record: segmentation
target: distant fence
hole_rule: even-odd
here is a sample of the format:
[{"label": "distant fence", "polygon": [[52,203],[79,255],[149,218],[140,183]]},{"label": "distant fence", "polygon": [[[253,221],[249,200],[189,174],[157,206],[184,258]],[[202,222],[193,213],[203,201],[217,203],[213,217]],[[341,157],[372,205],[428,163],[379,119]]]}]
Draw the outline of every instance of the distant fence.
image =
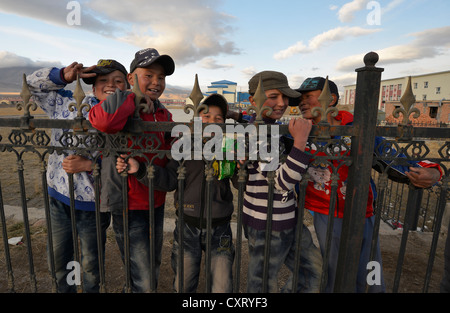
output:
[{"label": "distant fence", "polygon": [[[358,74],[354,118],[352,126],[330,126],[323,117],[322,123],[313,126],[309,143],[321,146],[323,155],[313,155],[317,160],[329,165],[333,172],[331,179],[331,198],[336,197],[339,166],[349,163],[350,169],[347,184],[344,223],[337,271],[336,292],[354,292],[360,251],[354,247],[361,246],[368,191],[368,183],[374,165],[378,172],[375,178],[378,190],[376,205],[376,217],[375,238],[377,238],[381,219],[395,223],[402,223],[404,229],[413,229],[422,209],[421,204],[430,192],[433,199],[433,224],[432,229],[435,233],[430,251],[430,259],[422,290],[427,291],[437,245],[442,218],[447,199],[448,181],[448,164],[450,157],[450,128],[414,127],[408,117],[415,111],[411,108],[411,101],[402,101],[403,121],[397,126],[376,126],[378,109],[379,89],[382,69],[375,67],[378,57],[375,53],[370,53],[364,58],[365,66],[356,70]],[[20,106],[23,116],[0,118],[0,128],[7,134],[0,138],[0,157],[5,154],[13,154],[16,159],[21,202],[24,218],[25,234],[28,251],[30,279],[35,292],[36,280],[32,258],[47,256],[42,250],[37,256],[31,249],[29,225],[27,218],[27,195],[30,191],[23,165],[25,155],[34,154],[42,171],[42,185],[34,188],[39,188],[45,200],[47,218],[49,213],[47,188],[46,184],[47,156],[52,153],[64,154],[68,150],[97,160],[103,155],[118,155],[122,153],[145,157],[149,154],[160,156],[171,156],[171,150],[161,150],[158,138],[143,132],[154,131],[171,132],[174,126],[183,124],[192,127],[192,123],[146,122],[134,117],[132,126],[115,135],[102,134],[93,129],[88,121],[81,117],[71,120],[51,120],[32,116],[34,104],[25,85]],[[441,182],[431,191],[425,191],[408,186],[407,181],[401,181],[397,188],[389,184],[388,176],[393,165],[405,165],[407,161],[415,161],[426,159],[440,164],[444,172]],[[238,293],[241,279],[241,253],[246,247],[242,240],[242,212],[246,170],[245,165],[239,169],[238,206],[234,209],[237,215],[236,254],[234,269],[234,290]],[[9,290],[14,291],[14,277],[11,263],[3,207],[4,194],[0,199],[0,208],[5,258]],[[407,230],[403,234],[393,292],[398,291],[408,234]],[[383,153],[374,155],[374,136],[389,138],[383,142],[387,146],[393,148],[405,155]],[[302,228],[304,217],[303,213],[306,185],[307,181],[300,184],[298,196],[298,229]],[[258,99],[256,107],[247,108],[247,112],[255,112],[257,126],[262,124],[261,116],[264,99]],[[66,130],[58,145],[50,144],[50,131],[56,128]],[[188,107],[194,112],[194,117],[199,115],[201,97],[193,91],[191,98],[194,104]],[[336,137],[351,138],[351,153],[343,156],[339,153],[349,143]],[[98,194],[101,167],[98,162],[93,172]],[[272,218],[271,213],[273,204],[269,201],[267,226],[271,229]],[[324,117],[332,111],[325,102],[319,112]],[[431,153],[428,147],[432,140],[438,142],[440,146]],[[207,247],[205,267],[211,266],[210,253],[211,247]],[[279,125],[279,136],[289,133],[287,125]],[[205,275],[206,292],[211,290],[211,276]],[[77,111],[84,110],[80,99],[73,104]],[[2,184],[14,178],[9,174],[0,178]],[[152,173],[153,159],[147,159],[148,171]],[[300,262],[301,249],[297,246],[296,265]],[[128,140],[140,149],[128,148]],[[52,237],[52,226],[48,224],[48,237]],[[395,195],[403,199],[394,198],[394,189],[402,189]],[[226,133],[226,124],[217,124]],[[125,262],[128,283],[129,263]],[[150,215],[150,225],[154,226],[154,216]],[[207,167],[212,168],[212,162],[205,161]],[[150,191],[154,190],[150,174]],[[153,235],[154,227],[150,227],[150,239]],[[297,238],[301,240],[301,231],[297,231]],[[141,97],[138,90],[134,90],[137,98]],[[199,89],[197,80],[193,90]],[[153,193],[149,191],[149,198],[153,199]],[[398,216],[400,211],[404,215],[403,219]],[[149,209],[153,212],[153,200]],[[211,231],[209,222],[207,234]],[[212,171],[205,171],[208,176]],[[269,181],[271,187],[275,182]],[[180,173],[183,167],[180,162]]]}]

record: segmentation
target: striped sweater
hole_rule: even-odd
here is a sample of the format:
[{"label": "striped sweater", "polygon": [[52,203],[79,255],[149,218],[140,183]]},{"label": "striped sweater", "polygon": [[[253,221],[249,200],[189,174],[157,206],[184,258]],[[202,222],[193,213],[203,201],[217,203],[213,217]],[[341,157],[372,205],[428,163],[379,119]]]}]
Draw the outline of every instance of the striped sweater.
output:
[{"label": "striped sweater", "polygon": [[[299,182],[306,171],[310,159],[310,155],[294,147],[293,147],[289,154],[285,163],[279,165],[275,176],[272,227],[272,231],[280,231],[294,228],[296,224],[296,212],[297,206],[294,191],[295,184]],[[248,179],[244,196],[243,219],[243,223],[257,230],[264,230],[266,226],[268,202],[268,194],[269,186],[267,177],[269,172],[262,169],[264,163],[255,162],[248,165]]]}]

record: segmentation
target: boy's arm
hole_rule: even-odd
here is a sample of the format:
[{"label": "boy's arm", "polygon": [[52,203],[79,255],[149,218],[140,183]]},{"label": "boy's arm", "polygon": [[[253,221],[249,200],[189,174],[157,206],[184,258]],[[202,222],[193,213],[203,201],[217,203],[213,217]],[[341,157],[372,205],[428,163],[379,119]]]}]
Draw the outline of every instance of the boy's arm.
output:
[{"label": "boy's arm", "polygon": [[[63,69],[55,68],[44,68],[36,71],[26,77],[28,87],[37,105],[43,109],[48,116],[52,117],[55,111],[58,107],[55,103],[69,101],[64,99],[72,99],[72,92],[63,89],[67,83],[61,75]],[[58,100],[59,97],[62,100]]]},{"label": "boy's arm", "polygon": [[[443,172],[439,164],[425,160],[422,161],[407,161],[408,165],[401,165],[395,164],[390,166],[387,173],[389,178],[390,179],[398,182],[405,183],[409,181],[415,186],[421,188],[427,188],[432,186],[442,179]],[[389,155],[401,158],[406,158],[406,155],[402,153],[397,154],[396,150],[392,148],[389,151],[383,143],[385,138],[377,136],[375,139],[375,144],[374,155],[378,158],[384,155]],[[381,173],[392,161],[386,160],[377,160],[385,167],[380,169],[378,164],[374,164],[374,168]]]},{"label": "boy's arm", "polygon": [[[275,189],[285,191],[290,191],[294,189],[296,183],[302,180],[304,174],[305,174],[311,158],[311,156],[305,152],[300,150],[294,146],[288,156],[286,162],[281,165],[275,172]],[[264,171],[264,163],[260,162],[254,163],[254,165],[259,173],[267,179],[269,171]]]},{"label": "boy's arm", "polygon": [[93,127],[103,132],[113,134],[122,130],[127,122],[129,116],[133,115],[135,110],[135,105],[134,101],[135,97],[134,93],[130,91],[122,91],[117,89],[114,94],[110,95],[103,101],[91,108],[89,112],[89,120]]},{"label": "boy's arm", "polygon": [[[170,160],[164,168],[157,165],[153,165],[154,169],[154,176],[153,180],[155,190],[170,192],[176,189],[178,185],[177,175],[178,161]],[[143,163],[139,163],[139,168],[137,172],[133,174],[141,183],[147,186],[149,185],[149,181],[147,173],[147,164]]]}]

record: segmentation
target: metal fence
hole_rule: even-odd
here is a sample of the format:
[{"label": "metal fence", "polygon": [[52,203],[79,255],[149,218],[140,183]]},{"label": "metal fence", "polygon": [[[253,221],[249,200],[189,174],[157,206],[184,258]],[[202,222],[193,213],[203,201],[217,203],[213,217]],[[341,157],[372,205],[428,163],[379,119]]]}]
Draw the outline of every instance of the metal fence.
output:
[{"label": "metal fence", "polygon": [[[382,69],[375,67],[379,57],[374,53],[368,53],[364,59],[365,66],[357,70],[357,84],[353,126],[330,126],[326,120],[326,115],[334,111],[326,106],[328,89],[320,96],[323,106],[318,113],[322,114],[322,121],[313,127],[310,137],[310,144],[322,145],[321,154],[315,155],[316,160],[329,165],[333,172],[331,179],[331,198],[336,197],[339,164],[349,164],[345,209],[335,288],[335,292],[354,292],[360,251],[354,247],[361,247],[368,191],[372,168],[377,168],[376,179],[378,194],[376,205],[376,222],[373,246],[375,246],[381,220],[402,221],[403,229],[412,230],[417,229],[424,191],[408,185],[406,181],[399,181],[399,187],[390,186],[388,178],[393,165],[403,165],[408,161],[427,160],[439,163],[444,172],[442,179],[432,192],[434,222],[432,228],[434,232],[423,290],[427,291],[437,247],[441,222],[447,198],[450,128],[413,127],[410,118],[411,114],[421,114],[414,110],[412,92],[407,90],[401,101],[403,108],[397,109],[403,116],[403,121],[398,126],[377,126],[378,102]],[[32,190],[39,190],[45,205],[48,241],[52,241],[52,228],[50,223],[46,175],[48,155],[52,153],[65,154],[67,150],[97,160],[106,155],[118,155],[122,153],[147,158],[149,185],[150,212],[153,212],[153,159],[146,157],[151,154],[158,157],[171,156],[171,150],[161,150],[158,138],[147,132],[157,131],[170,133],[176,124],[192,127],[192,123],[146,122],[139,119],[139,110],[143,108],[138,105],[133,120],[126,129],[114,135],[101,133],[95,130],[81,114],[73,120],[51,120],[33,115],[36,106],[32,99],[24,78],[24,88],[21,94],[23,100],[17,107],[24,112],[21,116],[0,118],[0,128],[3,134],[0,138],[0,156],[3,164],[5,154],[14,155],[16,163],[16,178],[10,173],[4,173],[0,179],[1,184],[18,179],[20,205],[23,213],[24,234],[28,260],[29,276],[32,291],[39,292],[33,259],[38,258],[47,258],[46,252],[32,250],[27,201]],[[244,165],[238,170],[237,206],[235,210],[237,229],[235,236],[236,246],[236,256],[234,262],[234,291],[239,292],[242,279],[242,252],[246,247],[242,231],[242,213],[246,171]],[[4,195],[0,186],[0,208],[5,269],[7,273],[8,291],[15,291],[15,279],[8,241],[7,225],[4,212]],[[25,159],[31,154],[36,159],[41,173],[41,182],[36,186],[30,186],[27,181],[27,170],[24,166]],[[398,291],[409,232],[404,230],[398,257],[393,292]],[[303,211],[306,185],[301,183],[297,198],[299,207],[297,237],[301,239],[301,228],[305,217]],[[197,117],[203,96],[196,79],[191,98],[194,104],[185,107]],[[404,156],[390,153],[374,154],[375,136],[385,136],[383,152],[393,148]],[[79,112],[90,109],[82,101],[84,94],[77,86],[73,108]],[[257,105],[246,110],[256,114],[256,126],[263,124],[261,116],[264,98],[257,100]],[[50,129],[65,129],[64,136],[56,146],[50,143]],[[100,191],[100,175],[101,167],[98,161],[93,171],[97,196]],[[351,153],[343,155],[339,152],[348,144],[336,136],[351,138]],[[205,253],[205,273],[210,266],[210,246]],[[205,291],[211,291],[211,276],[205,275]],[[154,237],[154,215],[150,214],[150,238]],[[129,286],[129,260],[125,260],[126,286]],[[272,204],[269,200],[267,227],[270,231]],[[287,125],[279,125],[279,135],[289,134]],[[106,291],[104,269],[101,273],[101,290]],[[56,290],[54,274],[50,265],[50,275],[52,279],[52,291]],[[403,188],[397,195],[403,199],[393,199],[394,188]],[[134,89],[137,105],[142,97],[139,90]],[[301,247],[297,247],[296,264],[300,262]],[[210,182],[212,171],[206,171],[206,180]],[[218,124],[226,134],[227,124]],[[439,148],[428,148],[432,142],[436,142]],[[125,191],[124,196],[124,208],[128,207]],[[206,235],[210,236],[211,226],[209,222]],[[181,161],[179,181],[183,180]],[[206,161],[206,167],[211,168],[213,163]],[[69,182],[72,187],[74,183],[69,173]],[[49,252],[49,265],[54,256]],[[137,148],[130,148],[129,141]],[[122,187],[127,188],[125,178]],[[99,201],[95,212],[99,213]],[[126,222],[127,209],[123,213]],[[76,227],[72,227],[76,238]],[[332,200],[329,208],[334,209]],[[155,281],[154,270],[151,279]],[[205,211],[210,212],[208,204]],[[76,240],[73,245],[78,249]],[[172,273],[160,273],[167,276]],[[403,217],[399,218],[400,210]]]}]

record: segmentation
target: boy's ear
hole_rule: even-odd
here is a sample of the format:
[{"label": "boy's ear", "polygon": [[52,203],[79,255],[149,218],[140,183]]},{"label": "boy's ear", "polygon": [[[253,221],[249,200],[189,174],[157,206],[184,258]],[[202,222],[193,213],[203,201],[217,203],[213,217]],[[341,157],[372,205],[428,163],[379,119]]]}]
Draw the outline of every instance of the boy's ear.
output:
[{"label": "boy's ear", "polygon": [[128,75],[127,73],[127,79],[128,83],[132,86],[134,86],[134,75],[133,73],[129,73]]},{"label": "boy's ear", "polygon": [[253,96],[250,95],[249,98],[249,102],[253,105],[255,105],[255,102]]},{"label": "boy's ear", "polygon": [[335,102],[337,102],[337,98],[336,94],[332,93],[334,94],[331,94],[331,95],[333,99],[329,106],[330,107],[334,106],[338,103]]},{"label": "boy's ear", "polygon": [[331,96],[333,99],[328,106],[329,107],[331,107],[336,106],[337,96],[333,93],[332,92]]}]

